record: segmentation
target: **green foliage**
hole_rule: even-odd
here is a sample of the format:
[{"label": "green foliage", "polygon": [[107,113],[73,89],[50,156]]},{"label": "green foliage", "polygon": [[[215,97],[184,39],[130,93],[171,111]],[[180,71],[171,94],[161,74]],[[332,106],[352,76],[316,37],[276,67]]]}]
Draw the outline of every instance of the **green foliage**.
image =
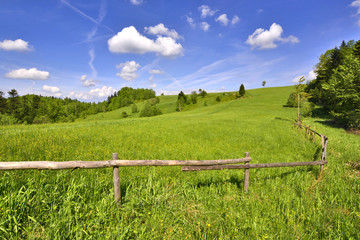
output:
[{"label": "green foliage", "polygon": [[151,103],[150,102],[146,102],[144,107],[140,113],[140,117],[149,117],[153,116],[160,115],[162,114],[161,110],[155,105],[151,105]]},{"label": "green foliage", "polygon": [[137,113],[138,112],[138,108],[136,104],[134,103],[132,106],[132,113]]},{"label": "green foliage", "polygon": [[192,103],[192,104],[196,104],[197,102],[197,95],[196,91],[193,91],[191,94],[190,99]]},{"label": "green foliage", "polygon": [[[243,192],[244,170],[182,172],[180,167],[120,167],[122,198],[121,208],[113,202],[113,178],[112,169],[74,169],[54,171],[46,170],[0,171],[0,239],[255,239],[359,239],[360,215],[359,179],[355,177],[359,169],[352,169],[350,161],[359,161],[358,150],[360,146],[359,136],[347,134],[343,129],[329,127],[312,118],[307,118],[304,123],[329,137],[328,154],[329,163],[321,174],[318,166],[262,169],[251,169],[249,192]],[[293,87],[265,88],[246,91],[252,98],[245,98],[240,101],[224,101],[215,105],[216,94],[210,94],[206,99],[209,106],[179,113],[163,115],[155,118],[119,119],[119,113],[114,120],[67,123],[59,123],[48,125],[21,125],[0,127],[0,162],[15,161],[57,161],[80,160],[95,161],[111,159],[113,152],[119,152],[119,159],[177,159],[181,160],[230,159],[243,157],[245,152],[249,151],[253,163],[311,161],[320,159],[321,145],[319,137],[312,141],[306,138],[303,131],[294,129],[289,119],[293,119],[293,109],[282,107]],[[171,100],[173,112],[177,96],[164,96]],[[167,100],[162,99],[160,104],[164,104]]]},{"label": "green foliage", "polygon": [[207,96],[207,92],[205,90],[199,89],[199,95],[203,98]]},{"label": "green foliage", "polygon": [[345,126],[353,128],[360,128],[358,111],[360,111],[360,41],[355,42],[353,41],[345,42],[343,41],[340,47],[328,50],[325,54],[321,55],[319,63],[316,66],[315,72],[317,73],[317,78],[308,84],[306,91],[312,94],[312,98],[310,100],[315,103],[320,103],[324,108],[330,112],[337,121]]},{"label": "green foliage", "polygon": [[181,91],[178,95],[178,96],[176,104],[176,111],[182,111],[183,107],[184,109],[185,104],[189,104],[191,102],[187,99],[189,98]]},{"label": "green foliage", "polygon": [[4,126],[7,125],[12,125],[17,123],[17,119],[14,117],[10,115],[0,113],[0,125]]},{"label": "green foliage", "polygon": [[217,96],[216,99],[217,102],[220,102],[221,100],[220,96]]},{"label": "green foliage", "polygon": [[241,96],[242,98],[245,94],[245,88],[243,84],[241,84],[239,91],[240,98]]},{"label": "green foliage", "polygon": [[265,87],[266,83],[266,81],[263,81],[262,84],[263,87]]},{"label": "green foliage", "polygon": [[127,118],[128,116],[128,114],[127,113],[123,111],[122,114],[122,118]]}]

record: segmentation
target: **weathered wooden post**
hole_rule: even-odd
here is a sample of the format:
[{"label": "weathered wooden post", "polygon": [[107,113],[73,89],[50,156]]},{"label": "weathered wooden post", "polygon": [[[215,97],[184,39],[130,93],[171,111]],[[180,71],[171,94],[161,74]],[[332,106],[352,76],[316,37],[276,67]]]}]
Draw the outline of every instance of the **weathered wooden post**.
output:
[{"label": "weathered wooden post", "polygon": [[[325,159],[325,136],[323,135],[321,135],[322,148],[321,161],[324,161]],[[320,171],[323,171],[324,165],[320,165]]]},{"label": "weathered wooden post", "polygon": [[[245,168],[244,177],[244,190],[247,191],[248,191],[249,183],[249,168]],[[249,158],[250,157],[249,152],[246,152],[245,154],[245,158]],[[247,161],[246,160],[245,165],[249,165],[249,161]]]},{"label": "weathered wooden post", "polygon": [[[114,189],[114,198],[116,203],[119,203],[121,199],[121,189],[120,180],[119,171],[119,167],[113,167],[113,171]],[[118,153],[113,153],[113,160],[118,160]]]}]

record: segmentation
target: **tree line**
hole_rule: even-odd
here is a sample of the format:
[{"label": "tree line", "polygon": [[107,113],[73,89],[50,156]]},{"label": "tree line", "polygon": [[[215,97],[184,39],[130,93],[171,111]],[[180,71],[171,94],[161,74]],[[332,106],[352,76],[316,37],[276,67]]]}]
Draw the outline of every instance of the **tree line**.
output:
[{"label": "tree line", "polygon": [[31,94],[19,96],[17,90],[13,89],[7,92],[9,97],[7,99],[4,92],[0,91],[0,125],[6,125],[20,123],[30,124],[64,122],[72,122],[77,118],[86,118],[87,115],[95,114],[101,112],[111,111],[121,107],[128,106],[137,101],[141,101],[155,97],[155,92],[151,89],[134,89],[126,87],[112,95],[105,101],[94,103],[81,102],[75,99],[65,98],[47,97]]},{"label": "tree line", "polygon": [[332,115],[337,122],[349,128],[360,128],[360,39],[356,42],[352,40],[347,42],[343,41],[340,46],[328,50],[319,57],[319,61],[315,67],[316,78],[306,84],[305,92],[309,94],[309,101],[322,106]]}]

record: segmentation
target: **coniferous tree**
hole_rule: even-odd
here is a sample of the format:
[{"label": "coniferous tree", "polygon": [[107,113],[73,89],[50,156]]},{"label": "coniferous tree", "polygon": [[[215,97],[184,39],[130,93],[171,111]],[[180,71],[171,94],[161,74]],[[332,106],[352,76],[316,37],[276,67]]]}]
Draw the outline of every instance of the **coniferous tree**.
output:
[{"label": "coniferous tree", "polygon": [[239,91],[240,98],[241,97],[245,95],[245,88],[243,84],[241,84]]}]

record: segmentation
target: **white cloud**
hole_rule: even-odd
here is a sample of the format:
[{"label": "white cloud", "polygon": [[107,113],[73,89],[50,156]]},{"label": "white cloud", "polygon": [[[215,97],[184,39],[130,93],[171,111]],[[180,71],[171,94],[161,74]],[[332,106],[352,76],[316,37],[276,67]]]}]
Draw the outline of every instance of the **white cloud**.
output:
[{"label": "white cloud", "polygon": [[95,86],[95,81],[92,79],[87,79],[87,75],[82,75],[80,79],[81,83],[82,81],[82,86],[86,87]]},{"label": "white cloud", "polygon": [[194,18],[188,17],[190,16],[185,16],[187,21],[192,28],[195,28],[196,25],[193,19]]},{"label": "white cloud", "polygon": [[209,30],[210,26],[207,22],[202,22],[200,23],[200,27],[204,32],[205,30],[205,32]]},{"label": "white cloud", "polygon": [[25,41],[21,39],[16,39],[18,40],[5,40],[1,42],[0,43],[0,49],[2,49],[8,51],[18,51],[22,52],[27,51],[31,51],[32,49],[33,48],[29,46],[28,42]]},{"label": "white cloud", "polygon": [[119,76],[125,80],[130,81],[131,81],[137,78],[138,76],[137,71],[139,67],[140,69],[140,64],[139,64],[134,61],[127,61],[127,62],[117,65],[116,68],[121,68],[121,72],[116,74],[118,76]]},{"label": "white cloud", "polygon": [[151,84],[150,87],[152,88],[156,88],[157,86],[157,84]]},{"label": "white cloud", "polygon": [[152,74],[163,74],[164,72],[160,70],[156,69],[153,69],[149,70],[149,73]]},{"label": "white cloud", "polygon": [[23,68],[15,70],[14,70],[10,72],[6,73],[5,77],[7,78],[14,79],[21,79],[40,80],[45,80],[49,78],[50,76],[49,72],[45,71],[41,71],[36,68],[27,69]]},{"label": "white cloud", "polygon": [[283,38],[281,37],[283,30],[281,26],[278,24],[274,23],[270,26],[270,30],[265,30],[261,28],[256,29],[254,33],[248,37],[246,43],[252,46],[252,49],[256,48],[263,49],[269,49],[276,48],[277,44],[274,42],[280,42],[285,43],[289,42],[294,43],[298,43],[299,39],[298,38],[291,35],[287,38]]},{"label": "white cloud", "polygon": [[227,14],[223,14],[221,15],[217,18],[215,20],[216,22],[220,22],[222,25],[227,26],[229,22],[229,19],[227,18]]},{"label": "white cloud", "polygon": [[80,79],[81,81],[85,81],[87,77],[87,75],[82,75]]},{"label": "white cloud", "polygon": [[108,47],[110,52],[117,53],[132,53],[143,54],[149,52],[154,52],[161,55],[165,57],[174,57],[182,55],[183,49],[181,44],[175,42],[174,38],[168,37],[164,37],[158,36],[156,41],[153,40],[141,35],[136,29],[135,27],[131,26],[124,29],[108,40]]},{"label": "white cloud", "polygon": [[59,93],[60,93],[60,91],[59,87],[53,86],[44,85],[42,88],[42,90],[44,90],[46,92],[54,94]]},{"label": "white cloud", "polygon": [[111,87],[103,86],[104,87],[100,88],[93,89],[88,92],[77,92],[73,91],[69,93],[68,97],[72,98],[85,99],[83,100],[95,99],[99,99],[104,98],[111,95],[116,91],[115,89]]},{"label": "white cloud", "polygon": [[306,82],[307,81],[311,81],[314,80],[317,76],[317,75],[313,70],[309,72],[306,76],[304,75],[298,76],[294,78],[293,78],[291,82],[295,83],[299,83],[299,79],[300,81],[301,77],[305,77]]},{"label": "white cloud", "polygon": [[240,20],[240,19],[236,14],[232,19],[231,24],[233,25],[239,22]]},{"label": "white cloud", "polygon": [[355,15],[359,15],[360,13],[360,0],[356,0],[354,1],[349,5],[352,7],[358,8],[357,9],[357,14]]},{"label": "white cloud", "polygon": [[262,9],[258,9],[257,12],[257,14],[259,14],[265,11]]},{"label": "white cloud", "polygon": [[174,39],[179,39],[179,36],[177,32],[173,29],[171,29],[171,30],[165,27],[163,23],[161,23],[155,26],[146,27],[144,28],[146,33],[154,35],[157,35],[166,36],[170,37]]},{"label": "white cloud", "polygon": [[212,16],[214,15],[216,11],[215,10],[211,10],[209,6],[205,5],[203,5],[198,8],[198,9],[201,13],[201,17],[204,18],[206,18],[208,16]]},{"label": "white cloud", "polygon": [[143,0],[130,0],[130,2],[134,5],[141,5],[143,2]]}]

